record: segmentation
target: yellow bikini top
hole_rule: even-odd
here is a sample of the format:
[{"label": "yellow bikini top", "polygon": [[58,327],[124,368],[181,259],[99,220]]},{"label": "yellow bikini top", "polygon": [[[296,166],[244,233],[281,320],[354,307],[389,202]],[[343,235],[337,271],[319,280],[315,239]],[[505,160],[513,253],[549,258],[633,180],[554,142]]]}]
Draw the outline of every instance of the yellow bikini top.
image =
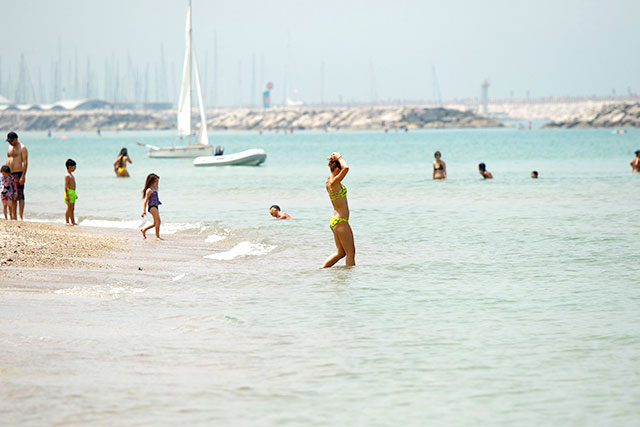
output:
[{"label": "yellow bikini top", "polygon": [[329,196],[331,200],[336,200],[344,198],[346,198],[347,194],[347,190],[345,186],[341,184],[341,189],[335,192],[329,193]]}]

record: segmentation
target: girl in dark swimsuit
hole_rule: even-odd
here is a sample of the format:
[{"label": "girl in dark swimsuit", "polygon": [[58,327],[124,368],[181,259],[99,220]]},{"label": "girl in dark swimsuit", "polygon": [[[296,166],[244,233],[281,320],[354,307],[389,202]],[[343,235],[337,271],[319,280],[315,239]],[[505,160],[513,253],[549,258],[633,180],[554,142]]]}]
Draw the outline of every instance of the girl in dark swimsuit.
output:
[{"label": "girl in dark swimsuit", "polygon": [[433,180],[445,180],[447,177],[446,165],[444,161],[441,160],[441,154],[439,150],[434,153],[435,160],[436,159],[433,163]]},{"label": "girl in dark swimsuit", "polygon": [[144,199],[142,217],[146,216],[147,210],[152,215],[154,222],[149,226],[140,230],[145,240],[146,238],[146,232],[155,226],[156,239],[163,240],[159,234],[160,226],[161,222],[159,214],[159,205],[161,205],[158,195],[159,176],[153,173],[152,173],[147,176],[145,186],[142,192],[142,195]]}]

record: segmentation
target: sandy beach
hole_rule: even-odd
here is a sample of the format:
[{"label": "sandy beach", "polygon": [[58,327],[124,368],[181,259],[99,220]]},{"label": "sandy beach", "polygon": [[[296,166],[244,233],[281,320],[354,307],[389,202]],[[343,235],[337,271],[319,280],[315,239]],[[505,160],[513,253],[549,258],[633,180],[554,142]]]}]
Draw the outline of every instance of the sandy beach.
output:
[{"label": "sandy beach", "polygon": [[78,226],[73,227],[46,223],[3,221],[0,225],[0,275],[3,287],[33,288],[55,288],[102,283],[115,283],[134,280],[165,279],[173,277],[177,264],[189,261],[198,262],[207,251],[195,238],[173,236],[163,241],[157,241],[152,237],[144,241],[138,231]]}]

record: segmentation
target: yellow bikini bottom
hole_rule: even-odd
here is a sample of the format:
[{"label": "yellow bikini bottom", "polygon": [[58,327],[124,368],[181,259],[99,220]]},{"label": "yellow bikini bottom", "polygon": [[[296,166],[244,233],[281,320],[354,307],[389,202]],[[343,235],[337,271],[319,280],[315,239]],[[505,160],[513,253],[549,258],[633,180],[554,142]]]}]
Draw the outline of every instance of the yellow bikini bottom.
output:
[{"label": "yellow bikini bottom", "polygon": [[342,222],[344,222],[348,223],[348,218],[336,217],[332,217],[330,220],[330,227],[332,231],[336,225]]}]

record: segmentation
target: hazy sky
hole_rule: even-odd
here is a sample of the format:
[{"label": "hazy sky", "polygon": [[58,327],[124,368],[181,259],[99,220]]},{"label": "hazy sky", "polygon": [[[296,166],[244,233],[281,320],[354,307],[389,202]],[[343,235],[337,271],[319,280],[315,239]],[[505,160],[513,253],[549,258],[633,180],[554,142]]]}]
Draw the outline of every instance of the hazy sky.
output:
[{"label": "hazy sky", "polygon": [[[205,99],[206,105],[250,102],[253,58],[255,53],[258,91],[267,80],[275,82],[274,101],[280,102],[286,73],[290,89],[297,89],[301,100],[317,103],[321,97],[322,66],[324,62],[324,101],[350,100],[369,101],[373,94],[379,99],[433,99],[432,65],[437,71],[441,94],[446,99],[479,96],[481,80],[490,79],[490,97],[524,97],[528,89],[532,96],[611,94],[613,88],[620,94],[640,91],[640,58],[638,54],[640,6],[639,0],[487,0],[483,1],[377,0],[254,0],[193,0],[194,43],[208,99],[213,95],[213,43],[215,30],[218,43],[218,100]],[[0,40],[1,79],[16,81],[20,54],[24,54],[31,79],[50,85],[52,62],[57,60],[60,43],[62,54],[62,78],[68,81],[76,51],[79,58],[82,82],[86,73],[87,56],[91,56],[96,95],[102,97],[106,58],[117,57],[121,73],[126,73],[129,56],[142,77],[148,62],[151,77],[160,60],[160,44],[164,44],[171,101],[176,101],[184,50],[184,28],[187,0],[0,0],[5,32]],[[372,91],[372,73],[376,80]]]}]

